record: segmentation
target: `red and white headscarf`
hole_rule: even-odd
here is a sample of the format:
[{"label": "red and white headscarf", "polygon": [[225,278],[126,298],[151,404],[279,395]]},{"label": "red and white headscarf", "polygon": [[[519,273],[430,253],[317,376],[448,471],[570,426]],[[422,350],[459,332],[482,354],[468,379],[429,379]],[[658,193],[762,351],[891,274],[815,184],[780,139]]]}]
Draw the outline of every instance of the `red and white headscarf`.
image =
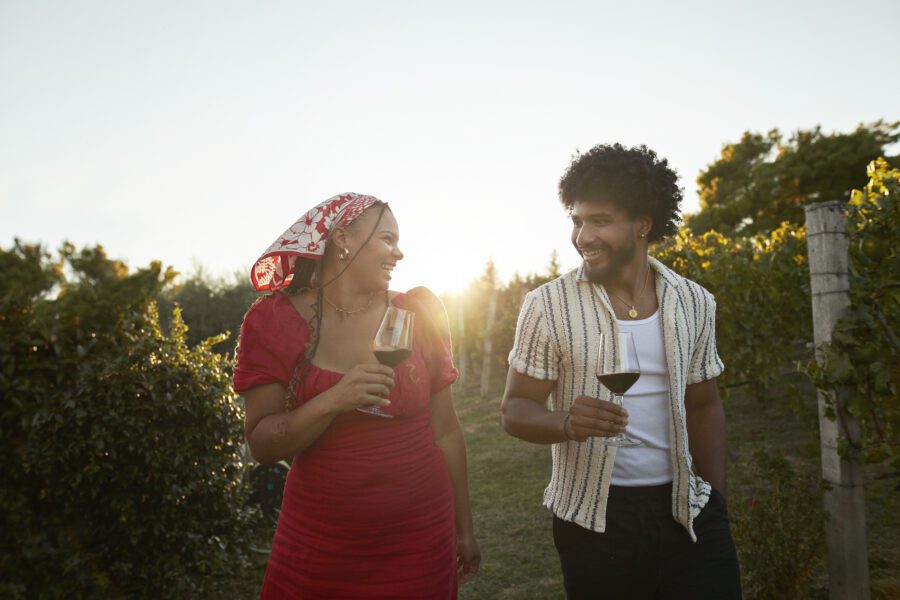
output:
[{"label": "red and white headscarf", "polygon": [[293,278],[295,263],[298,257],[321,261],[331,233],[338,227],[346,227],[361,214],[379,200],[373,196],[363,195],[350,192],[334,196],[312,208],[277,239],[256,262],[251,271],[251,281],[257,291],[273,291],[289,286]]}]

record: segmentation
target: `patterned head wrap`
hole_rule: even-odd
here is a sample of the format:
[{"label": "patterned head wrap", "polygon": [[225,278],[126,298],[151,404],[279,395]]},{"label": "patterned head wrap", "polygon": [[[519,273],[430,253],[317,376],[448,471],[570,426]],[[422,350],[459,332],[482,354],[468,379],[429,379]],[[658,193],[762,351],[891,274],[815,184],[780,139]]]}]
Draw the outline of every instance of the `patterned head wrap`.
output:
[{"label": "patterned head wrap", "polygon": [[257,291],[273,291],[289,286],[293,278],[295,264],[298,257],[321,261],[331,233],[338,227],[346,227],[368,208],[380,201],[373,196],[363,195],[350,192],[334,196],[312,208],[277,239],[256,262],[251,271],[251,281]]}]

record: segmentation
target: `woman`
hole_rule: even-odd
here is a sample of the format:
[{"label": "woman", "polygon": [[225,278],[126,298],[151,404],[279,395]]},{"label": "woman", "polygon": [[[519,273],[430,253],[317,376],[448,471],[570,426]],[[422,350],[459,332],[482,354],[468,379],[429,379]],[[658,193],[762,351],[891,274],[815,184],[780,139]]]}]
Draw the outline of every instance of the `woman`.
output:
[{"label": "woman", "polygon": [[[257,302],[244,317],[237,353],[234,388],[245,397],[245,432],[252,454],[262,464],[293,457],[261,594],[261,598],[456,598],[457,585],[476,574],[481,556],[474,536],[468,492],[465,445],[448,386],[458,377],[452,362],[447,317],[439,300],[423,287],[404,294],[387,290],[392,270],[401,258],[398,225],[387,205],[373,197],[349,193],[336,196],[316,206],[276,241],[254,266],[252,279],[257,291],[276,291]],[[417,312],[412,355],[393,369],[376,363],[370,345],[388,303]],[[380,406],[391,418],[365,413],[356,409]]]}]

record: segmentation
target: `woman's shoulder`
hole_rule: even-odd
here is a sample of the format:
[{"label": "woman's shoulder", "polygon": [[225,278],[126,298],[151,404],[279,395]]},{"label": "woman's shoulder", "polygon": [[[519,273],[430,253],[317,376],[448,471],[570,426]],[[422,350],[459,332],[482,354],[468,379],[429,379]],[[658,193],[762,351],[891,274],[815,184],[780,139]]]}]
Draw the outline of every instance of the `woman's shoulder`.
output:
[{"label": "woman's shoulder", "polygon": [[443,304],[439,297],[426,287],[422,286],[418,286],[411,289],[404,293],[397,293],[406,297],[410,301],[433,307],[443,307]]},{"label": "woman's shoulder", "polygon": [[288,297],[278,292],[274,292],[258,298],[245,314],[242,327],[243,332],[250,330],[257,332],[275,333],[282,332],[291,325],[305,324],[305,322],[296,310]]},{"label": "woman's shoulder", "polygon": [[411,289],[404,293],[399,293],[391,299],[393,303],[416,312],[433,324],[437,326],[446,325],[448,320],[445,308],[443,303],[437,295],[427,288],[423,286],[419,286]]},{"label": "woman's shoulder", "polygon": [[443,304],[437,295],[427,288],[423,286],[419,286],[404,292],[389,290],[387,293],[390,302],[400,307],[418,310],[423,309],[436,309],[439,307],[443,310]]},{"label": "woman's shoulder", "polygon": [[273,292],[262,296],[258,297],[245,313],[244,321],[250,320],[253,321],[267,318],[272,313],[277,310],[279,306],[283,301],[283,295],[277,292]]}]

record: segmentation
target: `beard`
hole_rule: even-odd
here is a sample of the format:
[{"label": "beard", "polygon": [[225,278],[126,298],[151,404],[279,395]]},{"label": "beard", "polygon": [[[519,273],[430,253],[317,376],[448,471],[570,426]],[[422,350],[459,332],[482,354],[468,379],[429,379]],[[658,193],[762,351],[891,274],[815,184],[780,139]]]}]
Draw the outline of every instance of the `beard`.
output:
[{"label": "beard", "polygon": [[624,244],[617,249],[613,250],[605,244],[601,247],[609,253],[609,261],[607,267],[592,267],[585,262],[584,264],[586,277],[592,282],[596,284],[602,285],[616,278],[625,266],[634,258],[636,251],[636,246],[633,239],[628,238]]}]

